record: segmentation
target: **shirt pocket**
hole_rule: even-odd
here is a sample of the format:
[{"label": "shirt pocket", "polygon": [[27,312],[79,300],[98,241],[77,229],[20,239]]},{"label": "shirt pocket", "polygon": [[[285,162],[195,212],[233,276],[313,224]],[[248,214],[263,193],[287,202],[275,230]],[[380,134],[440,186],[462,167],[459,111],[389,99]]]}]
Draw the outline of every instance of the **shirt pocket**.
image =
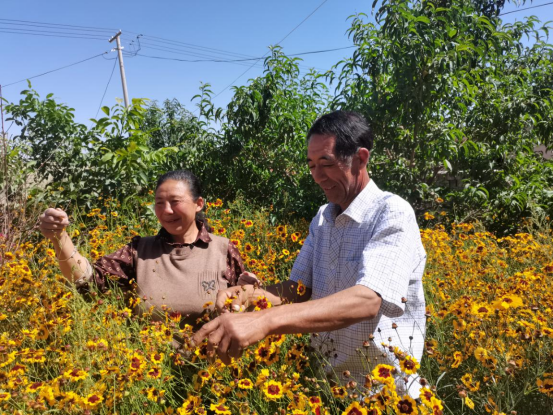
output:
[{"label": "shirt pocket", "polygon": [[217,272],[211,271],[204,271],[199,274],[198,285],[198,293],[199,297],[206,300],[215,299],[216,295],[220,288],[219,276]]},{"label": "shirt pocket", "polygon": [[355,286],[357,282],[361,279],[359,274],[359,270],[361,267],[361,260],[347,260],[343,262],[344,265],[342,269],[340,281],[341,281],[341,289],[349,288]]}]

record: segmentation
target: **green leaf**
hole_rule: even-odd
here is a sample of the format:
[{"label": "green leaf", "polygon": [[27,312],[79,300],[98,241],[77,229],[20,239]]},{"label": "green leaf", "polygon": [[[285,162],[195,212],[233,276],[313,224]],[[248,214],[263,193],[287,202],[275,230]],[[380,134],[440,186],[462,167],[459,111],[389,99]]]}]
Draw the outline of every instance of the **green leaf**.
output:
[{"label": "green leaf", "polygon": [[424,16],[419,16],[414,20],[417,22],[421,22],[426,24],[430,24],[430,19],[428,17]]},{"label": "green leaf", "polygon": [[101,161],[104,162],[108,161],[109,160],[114,156],[113,153],[109,152],[105,154],[101,157]]}]

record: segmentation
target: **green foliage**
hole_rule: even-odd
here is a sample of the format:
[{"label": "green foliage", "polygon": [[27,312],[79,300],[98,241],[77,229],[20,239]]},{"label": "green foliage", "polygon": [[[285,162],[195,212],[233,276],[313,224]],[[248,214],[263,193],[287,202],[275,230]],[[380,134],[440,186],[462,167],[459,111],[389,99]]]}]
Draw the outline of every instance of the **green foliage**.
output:
[{"label": "green foliage", "polygon": [[[371,167],[372,174],[385,188],[403,195],[421,211],[429,208],[437,197],[445,198],[461,219],[480,218],[504,228],[513,225],[536,209],[550,209],[551,163],[545,163],[532,150],[539,144],[551,145],[552,116],[551,71],[552,47],[543,40],[548,33],[548,26],[539,27],[537,18],[506,25],[492,13],[490,17],[485,16],[486,5],[460,1],[448,1],[447,5],[403,0],[383,3],[375,16],[376,23],[366,23],[364,14],[353,17],[350,35],[357,47],[352,58],[340,63],[334,107],[358,110],[364,113],[373,124],[377,139]],[[529,45],[524,43],[527,38],[533,39]]]},{"label": "green foliage", "polygon": [[203,114],[215,121],[222,121],[218,161],[220,165],[216,172],[224,175],[218,195],[233,198],[239,195],[259,206],[265,205],[270,201],[277,215],[297,214],[310,217],[323,201],[322,194],[314,185],[306,165],[306,153],[305,134],[317,117],[326,111],[329,97],[326,85],[321,81],[321,75],[313,71],[301,77],[297,59],[285,56],[280,47],[274,47],[270,56],[266,58],[264,75],[250,81],[249,85],[234,88],[234,96],[224,113],[213,109],[207,89],[199,104]]},{"label": "green foliage", "polygon": [[[300,74],[298,59],[285,56],[280,47],[273,48],[264,63],[264,74],[235,89],[227,108],[215,107],[209,84],[203,84],[194,99],[199,112],[197,117],[176,100],[146,105],[145,100],[134,100],[132,108],[103,107],[104,115],[90,129],[74,121],[73,109],[54,101],[51,94],[43,100],[31,89],[23,91],[20,103],[6,106],[10,117],[22,130],[13,143],[21,161],[34,163],[33,182],[47,186],[56,201],[75,199],[88,205],[101,194],[123,198],[144,192],[161,172],[182,168],[190,169],[202,179],[207,197],[241,198],[256,207],[273,204],[273,220],[293,214],[310,218],[325,198],[312,181],[305,162],[305,134],[314,120],[334,107],[362,112],[374,127],[376,141],[369,168],[372,175],[382,188],[399,194],[411,202],[419,214],[436,209],[436,199],[447,200],[440,206],[453,212],[457,220],[483,220],[491,230],[513,231],[523,218],[536,214],[553,214],[553,163],[533,153],[537,145],[553,146],[552,66],[553,48],[546,42],[550,27],[532,17],[508,25],[499,16],[505,0],[383,0],[374,15],[374,24],[364,15],[353,16],[349,34],[357,48],[350,59],[340,61],[331,72]],[[335,88],[333,96],[328,89],[330,83]]]},{"label": "green foliage", "polygon": [[85,165],[83,150],[85,150],[89,139],[87,126],[74,122],[74,109],[55,101],[52,94],[48,94],[45,99],[41,100],[37,92],[32,89],[29,81],[29,89],[21,92],[22,97],[18,104],[7,104],[6,109],[9,115],[6,121],[13,121],[22,131],[14,138],[13,151],[20,152],[22,160],[27,161],[34,166],[36,175],[35,180],[39,182],[47,180],[50,175],[52,182],[59,182],[65,177],[72,176]]},{"label": "green foliage", "polygon": [[147,107],[140,128],[148,133],[147,146],[152,149],[157,149],[171,147],[178,150],[170,154],[166,154],[162,164],[162,169],[166,171],[178,168],[187,168],[196,171],[203,152],[202,143],[204,143],[204,130],[201,122],[177,100],[165,100],[161,106],[155,102]]},{"label": "green foliage", "polygon": [[148,148],[150,133],[141,129],[145,112],[145,100],[135,99],[129,109],[117,104],[114,108],[102,107],[105,116],[97,120],[93,119],[94,126],[89,129],[84,125],[74,122],[74,110],[62,104],[57,104],[50,93],[42,102],[37,92],[31,89],[22,91],[23,97],[18,104],[9,104],[6,108],[11,120],[22,129],[20,134],[15,136],[10,150],[29,165],[37,166],[31,178],[35,186],[47,189],[51,202],[58,203],[73,201],[88,207],[92,206],[102,194],[121,198],[143,193],[151,183],[164,169],[163,163],[167,154],[175,153],[177,149],[173,147]]}]

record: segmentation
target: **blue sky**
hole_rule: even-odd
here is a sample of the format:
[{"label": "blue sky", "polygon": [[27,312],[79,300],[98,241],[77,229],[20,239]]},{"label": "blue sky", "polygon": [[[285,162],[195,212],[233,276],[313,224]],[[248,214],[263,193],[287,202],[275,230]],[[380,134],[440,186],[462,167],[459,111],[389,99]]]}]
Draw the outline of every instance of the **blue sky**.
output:
[{"label": "blue sky", "polygon": [[[352,42],[347,38],[348,16],[360,12],[370,14],[371,0],[326,0],[283,0],[276,2],[245,0],[225,1],[221,0],[201,1],[114,1],[98,0],[94,2],[19,0],[3,3],[1,19],[19,20],[122,30],[125,50],[130,51],[129,43],[139,34],[143,34],[141,54],[188,59],[200,58],[182,53],[199,53],[212,57],[236,59],[240,57],[229,53],[257,57],[266,54],[268,45],[274,45],[316,9],[314,13],[281,44],[287,54],[350,46]],[[77,39],[46,36],[37,36],[7,33],[16,29],[30,29],[40,31],[62,31],[36,26],[7,24],[0,19],[0,38],[2,62],[0,66],[0,84],[4,85],[85,59],[109,50],[114,46],[107,41],[116,32],[92,30],[87,32],[67,27],[63,31],[75,36],[86,34],[100,39]],[[129,96],[160,100],[176,98],[191,110],[195,109],[189,99],[198,92],[199,83],[210,83],[215,94],[222,91],[252,64],[193,63],[124,56]],[[116,51],[109,54],[32,80],[33,86],[42,96],[52,92],[57,100],[75,108],[77,121],[86,123],[95,116],[112,70]],[[327,69],[341,59],[350,55],[351,49],[304,56],[303,68]],[[553,20],[553,4],[538,8],[505,16],[505,21],[513,21],[535,13],[542,21]],[[113,105],[122,94],[119,70],[117,66],[102,105]],[[26,82],[3,88],[3,96],[10,101],[18,100],[20,91],[26,88]],[[236,81],[236,85],[242,85],[262,72],[262,67],[253,68]],[[220,94],[214,102],[223,107],[233,95],[230,88]],[[152,36],[189,43],[189,47],[159,40]],[[548,0],[538,0],[521,7],[545,4]],[[516,6],[508,5],[504,12],[515,10]],[[214,50],[201,50],[196,47],[218,49]]]}]

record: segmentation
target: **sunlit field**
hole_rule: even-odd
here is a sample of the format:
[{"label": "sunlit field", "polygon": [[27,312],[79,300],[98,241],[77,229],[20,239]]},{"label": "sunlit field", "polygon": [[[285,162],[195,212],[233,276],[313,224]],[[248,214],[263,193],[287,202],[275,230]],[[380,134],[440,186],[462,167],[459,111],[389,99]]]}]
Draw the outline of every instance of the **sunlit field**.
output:
[{"label": "sunlit field", "polygon": [[[179,326],[181,316],[165,311],[165,321],[152,323],[147,315],[138,317],[132,310],[143,299],[126,295],[115,287],[107,292],[78,293],[62,279],[52,247],[37,234],[9,250],[6,243],[0,245],[2,266],[0,277],[0,407],[3,414],[59,413],[112,414],[329,414],[367,415],[386,414],[527,414],[552,413],[553,378],[552,349],[553,326],[552,309],[553,244],[551,232],[546,226],[528,223],[529,232],[500,239],[473,224],[448,224],[445,217],[428,213],[421,234],[428,256],[425,278],[428,323],[425,356],[417,363],[405,350],[393,349],[403,373],[383,364],[373,367],[368,359],[365,382],[332,383],[319,371],[324,359],[309,349],[308,336],[273,336],[249,348],[240,359],[226,367],[220,360],[208,361],[205,346],[194,347],[188,342],[193,328]],[[268,212],[249,212],[242,204],[225,204],[218,199],[206,209],[214,233],[229,238],[240,250],[246,269],[257,274],[267,284],[286,279],[307,235],[308,221],[271,224]],[[145,205],[122,207],[109,199],[94,209],[73,215],[69,231],[81,252],[94,260],[119,248],[136,235],[151,235],[157,232],[155,217],[135,212],[149,212]],[[419,405],[410,397],[396,395],[394,378],[418,372],[422,386]],[[360,359],[368,342],[375,342],[385,351],[389,346],[375,335],[359,346]],[[177,352],[170,346],[174,334],[184,339],[185,346]],[[256,303],[257,310],[272,306],[261,296]],[[206,307],[204,322],[212,318]]]}]

